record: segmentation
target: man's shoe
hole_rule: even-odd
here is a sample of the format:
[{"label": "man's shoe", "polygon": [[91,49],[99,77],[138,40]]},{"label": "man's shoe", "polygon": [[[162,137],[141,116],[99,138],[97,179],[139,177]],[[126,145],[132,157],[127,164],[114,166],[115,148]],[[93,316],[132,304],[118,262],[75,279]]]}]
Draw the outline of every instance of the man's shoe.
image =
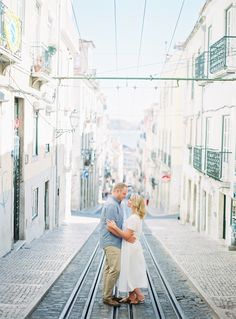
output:
[{"label": "man's shoe", "polygon": [[111,298],[107,299],[103,299],[103,303],[114,307],[120,307],[120,303],[116,301]]},{"label": "man's shoe", "polygon": [[118,297],[114,295],[112,296],[112,300],[114,300],[118,302],[120,302],[123,298],[122,297]]}]

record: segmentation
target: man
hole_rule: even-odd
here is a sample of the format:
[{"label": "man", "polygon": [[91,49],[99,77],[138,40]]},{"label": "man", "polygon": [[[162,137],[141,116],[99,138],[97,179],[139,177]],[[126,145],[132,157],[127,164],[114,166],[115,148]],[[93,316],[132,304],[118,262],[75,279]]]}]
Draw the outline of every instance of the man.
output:
[{"label": "man", "polygon": [[[113,295],[113,289],[116,283],[120,273],[120,264],[121,246],[122,238],[114,230],[108,231],[107,220],[114,220],[118,227],[122,229],[123,221],[123,213],[121,205],[121,201],[125,198],[128,192],[128,188],[126,184],[122,183],[118,183],[113,187],[112,196],[109,197],[102,210],[100,226],[100,245],[104,250],[105,256],[106,258],[104,270],[103,285],[103,302],[106,304],[117,307],[120,306],[119,299]],[[132,244],[135,240],[134,234],[129,240]]]}]

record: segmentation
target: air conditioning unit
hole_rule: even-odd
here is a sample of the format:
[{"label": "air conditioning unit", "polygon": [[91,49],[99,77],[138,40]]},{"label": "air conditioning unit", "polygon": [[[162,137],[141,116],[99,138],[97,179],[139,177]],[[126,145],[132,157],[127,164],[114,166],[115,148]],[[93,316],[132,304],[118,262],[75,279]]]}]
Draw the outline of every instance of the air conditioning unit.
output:
[{"label": "air conditioning unit", "polygon": [[41,110],[45,109],[44,108],[43,104],[38,101],[34,101],[33,103],[33,107],[35,112]]}]

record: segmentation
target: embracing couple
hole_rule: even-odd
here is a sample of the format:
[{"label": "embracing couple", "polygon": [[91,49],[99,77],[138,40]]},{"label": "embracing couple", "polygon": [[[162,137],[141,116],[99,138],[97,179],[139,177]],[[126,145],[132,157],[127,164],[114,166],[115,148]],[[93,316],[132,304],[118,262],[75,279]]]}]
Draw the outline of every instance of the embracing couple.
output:
[{"label": "embracing couple", "polygon": [[[100,244],[104,251],[106,259],[104,268],[103,287],[103,303],[117,307],[122,303],[129,303],[136,304],[144,302],[144,296],[140,288],[146,288],[147,284],[146,269],[144,257],[141,244],[139,240],[142,230],[142,220],[145,215],[145,205],[144,200],[139,194],[132,194],[128,201],[128,205],[131,210],[131,214],[124,222],[124,214],[122,208],[121,202],[127,196],[128,188],[126,184],[122,183],[118,183],[113,188],[112,194],[108,199],[104,205],[101,216],[100,229]],[[126,292],[127,296],[123,298],[116,297],[112,292],[116,284],[120,292]]]}]

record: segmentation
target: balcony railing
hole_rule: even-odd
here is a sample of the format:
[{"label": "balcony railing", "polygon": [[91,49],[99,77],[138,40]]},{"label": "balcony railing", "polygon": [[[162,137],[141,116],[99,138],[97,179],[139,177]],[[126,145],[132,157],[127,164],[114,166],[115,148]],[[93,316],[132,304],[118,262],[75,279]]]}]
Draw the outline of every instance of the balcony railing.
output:
[{"label": "balcony railing", "polygon": [[[0,49],[4,50],[5,52],[10,54],[14,57],[19,58],[21,57],[22,33],[22,24],[20,19],[10,11],[6,5],[5,6],[1,0],[0,3]],[[4,53],[1,54],[2,58],[1,58],[4,62]]]},{"label": "balcony railing", "polygon": [[51,72],[52,57],[52,53],[50,52],[49,47],[46,46],[42,44],[40,44],[32,46],[32,54],[33,58],[32,73],[41,73],[50,74]]},{"label": "balcony railing", "polygon": [[200,172],[204,173],[209,176],[217,180],[227,182],[229,179],[229,175],[230,171],[229,170],[230,164],[229,157],[231,153],[232,152],[221,152],[217,150],[210,149],[206,149],[200,146],[195,146],[193,150],[193,167]]},{"label": "balcony railing", "polygon": [[207,52],[202,52],[195,60],[195,77],[199,79],[207,78]]},{"label": "balcony railing", "polygon": [[226,181],[228,180],[229,170],[229,156],[231,152],[221,152],[214,150],[207,149],[206,166],[206,171],[207,175],[217,180]]},{"label": "balcony railing", "polygon": [[194,147],[193,156],[193,167],[199,171],[202,172],[203,168],[202,162],[203,158],[203,151],[202,147],[196,146]]},{"label": "balcony railing", "polygon": [[210,47],[210,73],[214,74],[215,73],[222,70],[236,68],[236,36],[224,36]]}]

